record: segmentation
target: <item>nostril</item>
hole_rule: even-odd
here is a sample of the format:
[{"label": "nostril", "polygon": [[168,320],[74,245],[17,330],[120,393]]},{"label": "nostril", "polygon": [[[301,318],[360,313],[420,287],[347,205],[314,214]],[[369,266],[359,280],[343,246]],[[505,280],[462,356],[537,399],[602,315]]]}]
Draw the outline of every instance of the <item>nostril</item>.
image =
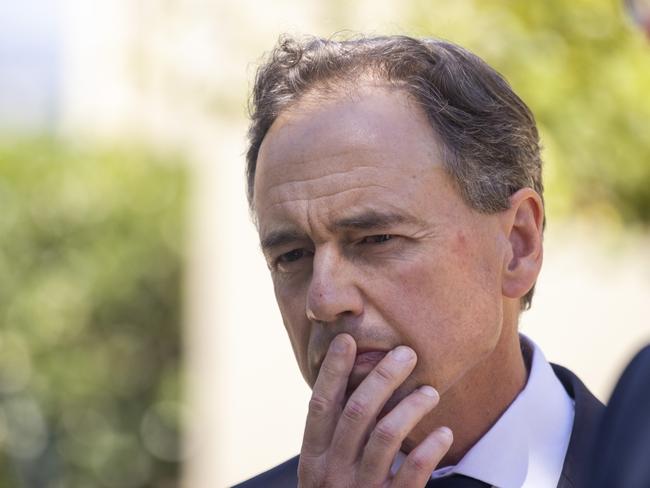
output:
[{"label": "nostril", "polygon": [[308,306],[306,309],[306,313],[307,319],[313,322],[317,322],[317,320],[315,316]]}]

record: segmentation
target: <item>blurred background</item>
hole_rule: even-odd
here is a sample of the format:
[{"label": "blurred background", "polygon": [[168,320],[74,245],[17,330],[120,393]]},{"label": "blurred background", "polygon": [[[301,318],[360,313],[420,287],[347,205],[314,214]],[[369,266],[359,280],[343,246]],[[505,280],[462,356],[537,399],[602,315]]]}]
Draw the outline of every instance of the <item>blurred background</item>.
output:
[{"label": "blurred background", "polygon": [[443,37],[471,49],[503,73],[537,116],[544,147],[547,211],[546,260],[532,309],[523,316],[521,330],[540,344],[550,360],[573,368],[603,401],[630,355],[650,338],[650,95],[650,7],[648,1],[591,0],[530,2],[452,0],[260,1],[246,0],[9,0],[0,2],[0,487],[209,488],[233,485],[298,453],[309,392],[298,372],[275,305],[270,281],[246,207],[243,177],[247,95],[258,62],[282,32],[327,35],[343,31]]}]

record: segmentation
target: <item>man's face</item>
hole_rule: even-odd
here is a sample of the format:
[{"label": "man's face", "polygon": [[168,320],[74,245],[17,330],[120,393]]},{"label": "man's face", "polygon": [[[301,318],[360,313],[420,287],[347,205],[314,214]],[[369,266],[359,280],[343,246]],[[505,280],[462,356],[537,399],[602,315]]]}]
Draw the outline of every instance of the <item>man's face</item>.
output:
[{"label": "man's face", "polygon": [[416,106],[402,90],[370,83],[323,97],[309,96],[277,118],[264,140],[259,153],[254,191],[261,243],[272,274],[276,298],[300,368],[308,384],[312,387],[331,339],[343,331],[355,337],[358,355],[348,388],[355,388],[387,351],[403,343],[417,352],[417,367],[393,398],[398,400],[420,384],[431,384],[443,393],[463,379],[493,351],[502,333],[501,272],[505,265],[505,238],[496,215],[482,215],[466,206],[442,165],[442,149],[422,110]]}]

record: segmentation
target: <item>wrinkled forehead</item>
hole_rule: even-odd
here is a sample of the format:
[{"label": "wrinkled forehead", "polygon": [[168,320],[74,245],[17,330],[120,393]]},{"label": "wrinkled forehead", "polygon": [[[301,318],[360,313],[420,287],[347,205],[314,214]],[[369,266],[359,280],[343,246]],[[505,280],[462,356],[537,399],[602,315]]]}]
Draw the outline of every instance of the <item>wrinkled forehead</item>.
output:
[{"label": "wrinkled forehead", "polygon": [[403,90],[391,85],[373,83],[356,87],[348,91],[317,93],[311,94],[280,114],[269,130],[260,148],[254,186],[254,198],[255,208],[265,205],[269,190],[291,180],[318,179],[357,167],[362,170],[356,173],[362,178],[375,171],[389,171],[395,168],[408,169],[404,158],[415,153],[424,154],[429,161],[441,161],[437,138],[424,112]]}]

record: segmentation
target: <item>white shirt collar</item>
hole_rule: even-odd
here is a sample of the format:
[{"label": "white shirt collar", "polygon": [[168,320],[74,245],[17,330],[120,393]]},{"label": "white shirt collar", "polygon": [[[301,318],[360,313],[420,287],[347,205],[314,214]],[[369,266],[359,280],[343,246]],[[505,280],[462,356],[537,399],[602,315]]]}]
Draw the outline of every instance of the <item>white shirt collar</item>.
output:
[{"label": "white shirt collar", "polygon": [[[522,345],[532,351],[531,369],[526,386],[494,425],[466,454],[456,466],[443,468],[432,473],[433,478],[459,473],[478,479],[499,488],[537,488],[557,486],[561,473],[573,426],[574,404],[555,374],[539,348],[527,337],[520,335]],[[394,473],[405,457],[401,452],[393,464]]]}]

